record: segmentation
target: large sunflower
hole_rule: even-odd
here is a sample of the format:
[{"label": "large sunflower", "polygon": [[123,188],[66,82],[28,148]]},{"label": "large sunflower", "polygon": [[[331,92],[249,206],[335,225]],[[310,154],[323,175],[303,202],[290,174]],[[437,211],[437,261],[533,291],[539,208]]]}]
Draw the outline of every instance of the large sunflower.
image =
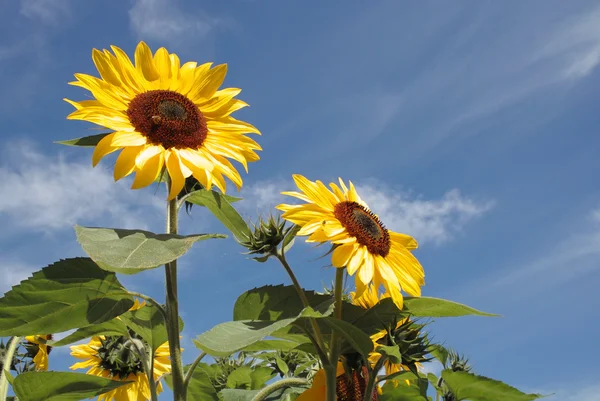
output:
[{"label": "large sunflower", "polygon": [[49,360],[48,356],[51,351],[52,347],[47,345],[46,344],[46,340],[52,340],[52,334],[48,334],[46,335],[38,335],[26,336],[25,339],[28,342],[24,345],[27,349],[33,351],[35,355],[32,360],[37,371],[47,371],[48,369]]},{"label": "large sunflower", "polygon": [[116,46],[111,46],[114,54],[107,50],[93,50],[92,57],[101,79],[85,74],[74,74],[77,80],[71,84],[89,90],[95,99],[76,102],[64,99],[78,109],[69,115],[68,119],[88,121],[114,131],[103,138],[96,146],[92,159],[94,167],[105,155],[122,149],[115,163],[114,178],[118,180],[132,173],[136,173],[132,189],[146,187],[156,180],[165,168],[171,180],[169,199],[173,198],[182,190],[186,177],[193,176],[206,188],[211,188],[213,184],[225,193],[226,187],[224,176],[229,178],[239,189],[242,185],[242,178],[227,158],[240,162],[247,171],[247,162],[260,160],[255,150],[261,150],[259,144],[243,134],[250,133],[261,134],[253,125],[230,117],[233,112],[246,106],[245,102],[235,98],[242,89],[228,88],[219,90],[227,71],[226,63],[212,68],[212,62],[198,66],[196,62],[188,62],[182,65],[177,55],[160,48],[153,54],[145,42],[140,42],[135,52],[134,65],[125,52]]},{"label": "large sunflower", "polygon": [[[73,364],[70,369],[89,368],[87,374],[93,375],[119,381],[131,381],[131,383],[121,386],[99,396],[97,401],[140,401],[149,400],[151,396],[148,378],[144,372],[142,363],[137,357],[135,352],[127,352],[117,357],[116,353],[121,352],[124,348],[123,344],[127,342],[129,338],[113,336],[99,336],[92,338],[88,344],[71,346],[71,355],[84,361]],[[159,380],[171,370],[170,364],[168,343],[164,343],[156,349],[154,359],[154,369],[153,374],[154,380],[158,382],[157,387],[157,393],[162,392],[162,385]]]},{"label": "large sunflower", "polygon": [[308,203],[297,205],[280,204],[276,207],[284,212],[282,217],[302,227],[297,235],[309,235],[307,242],[331,242],[335,247],[332,254],[332,265],[339,268],[346,267],[349,275],[356,275],[356,297],[360,298],[368,286],[373,285],[377,290],[382,285],[398,307],[402,308],[403,303],[402,290],[413,296],[421,296],[421,287],[424,283],[424,272],[420,263],[409,250],[417,248],[417,243],[411,236],[387,230],[381,221],[358,195],[351,181],[348,188],[340,178],[339,187],[334,183],[330,183],[331,191],[320,181],[313,182],[300,175],[293,175],[294,180],[301,192],[282,192]]}]

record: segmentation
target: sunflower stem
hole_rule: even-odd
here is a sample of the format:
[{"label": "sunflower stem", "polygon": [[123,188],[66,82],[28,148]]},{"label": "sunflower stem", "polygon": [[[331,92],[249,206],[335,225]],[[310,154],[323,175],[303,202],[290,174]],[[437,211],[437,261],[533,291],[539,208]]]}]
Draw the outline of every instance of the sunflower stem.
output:
[{"label": "sunflower stem", "polygon": [[286,387],[290,387],[296,385],[307,385],[307,379],[297,378],[284,378],[273,383],[265,387],[258,393],[253,397],[251,401],[264,401],[269,395],[278,390]]},{"label": "sunflower stem", "polygon": [[21,337],[16,336],[12,336],[7,345],[5,357],[2,363],[3,367],[0,373],[0,400],[5,401],[7,396],[8,390],[8,375],[10,375],[10,369],[15,352],[20,342]]},{"label": "sunflower stem", "polygon": [[134,341],[132,335],[128,331],[128,336],[131,343],[134,346],[137,353],[138,357],[142,363],[145,372],[148,379],[148,382],[151,395],[151,401],[158,401],[158,397],[157,392],[156,383],[154,379],[154,353],[150,345],[147,347],[140,347],[138,342]]},{"label": "sunflower stem", "polygon": [[[288,263],[282,250],[277,252],[276,256],[285,269],[290,278],[297,293],[303,304],[304,308],[311,307],[303,289],[300,285],[291,267]],[[326,349],[323,336],[315,318],[310,318],[310,322],[313,330],[316,341],[315,346],[319,355],[326,355]],[[321,361],[324,367],[329,364],[329,359],[321,357]]]},{"label": "sunflower stem", "polygon": [[382,355],[378,360],[372,370],[369,370],[369,375],[368,382],[366,387],[363,401],[371,401],[372,399],[373,392],[375,388],[377,382],[376,380],[378,371],[383,367],[386,360],[388,356]]},{"label": "sunflower stem", "polygon": [[[177,289],[177,260],[165,264],[166,286],[166,313],[167,319],[166,323],[170,354],[174,401],[186,401],[186,394],[184,390],[184,380],[180,341],[179,336],[180,330],[179,325],[179,321]],[[172,234],[177,234],[178,230],[178,211],[177,198],[168,201],[167,210],[167,233]],[[168,188],[172,184],[168,179]]]},{"label": "sunflower stem", "polygon": [[[341,341],[341,337],[337,331],[332,331],[329,359],[330,365],[334,368],[328,373],[326,369],[327,391],[327,401],[335,401],[336,393],[336,373],[337,363],[340,355]],[[335,299],[334,308],[334,316],[338,319],[342,320],[342,304],[344,274],[345,270],[342,268],[337,268],[336,272],[334,290],[334,301]]]},{"label": "sunflower stem", "polygon": [[187,391],[189,384],[190,381],[193,375],[193,373],[197,366],[200,362],[207,354],[203,351],[194,361],[189,368],[185,375],[184,380],[184,392],[187,396]]}]

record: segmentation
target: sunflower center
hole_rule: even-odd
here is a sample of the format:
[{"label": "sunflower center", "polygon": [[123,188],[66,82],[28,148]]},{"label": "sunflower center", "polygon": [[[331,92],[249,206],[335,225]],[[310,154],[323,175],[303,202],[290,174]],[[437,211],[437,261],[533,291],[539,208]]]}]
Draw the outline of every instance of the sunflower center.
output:
[{"label": "sunflower center", "polygon": [[100,341],[102,345],[97,351],[98,356],[101,360],[100,364],[101,368],[111,373],[112,377],[123,379],[127,378],[131,373],[135,374],[143,372],[143,365],[137,354],[136,346],[132,341],[141,341],[141,337],[133,332],[131,332],[131,339],[123,336],[108,336]]},{"label": "sunflower center", "polygon": [[356,202],[348,201],[337,203],[334,210],[334,214],[351,236],[355,237],[358,243],[366,247],[371,254],[375,254],[386,257],[389,252],[391,243],[388,231],[378,217],[365,207]]},{"label": "sunflower center", "polygon": [[137,95],[130,103],[127,112],[130,121],[136,131],[147,137],[150,144],[161,145],[166,149],[173,148],[188,148],[197,149],[203,144],[208,131],[205,117],[194,103],[184,95],[173,91],[163,90],[153,90]]}]

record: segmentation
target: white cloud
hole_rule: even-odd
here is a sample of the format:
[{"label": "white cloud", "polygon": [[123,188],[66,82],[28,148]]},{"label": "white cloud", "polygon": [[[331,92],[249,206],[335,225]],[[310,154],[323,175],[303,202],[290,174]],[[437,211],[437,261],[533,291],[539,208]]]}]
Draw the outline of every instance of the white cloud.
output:
[{"label": "white cloud", "polygon": [[136,0],[134,5],[129,11],[130,25],[135,34],[142,39],[155,39],[173,42],[179,42],[191,39],[198,40],[208,35],[215,27],[221,23],[220,19],[213,18],[203,13],[199,13],[191,14],[180,9],[175,1],[163,0]]},{"label": "white cloud", "polygon": [[66,161],[62,155],[51,157],[40,152],[30,143],[8,143],[4,148],[3,165],[0,165],[0,191],[3,195],[0,199],[0,216],[4,217],[16,228],[23,228],[46,232],[67,228],[71,228],[74,224],[100,224],[104,226],[112,224],[125,228],[147,228],[150,221],[156,220],[162,214],[162,198],[145,192],[131,191],[125,182],[114,183],[111,170],[102,164],[93,169],[88,159],[83,162]]},{"label": "white cloud", "polygon": [[[381,183],[374,183],[366,185],[357,185],[357,189],[362,198],[382,220],[390,230],[407,233],[415,237],[421,244],[429,242],[439,244],[451,239],[453,235],[460,233],[468,222],[483,215],[493,207],[494,203],[488,200],[475,200],[461,194],[458,189],[453,189],[447,192],[439,199],[425,199],[421,196],[415,196],[406,192],[395,190]],[[259,182],[244,187],[242,194],[245,200],[239,203],[242,211],[253,214],[260,212],[267,213],[276,205],[283,202],[293,203],[292,198],[281,195],[282,191],[295,189],[294,183],[281,180],[273,180]]]},{"label": "white cloud", "polygon": [[36,269],[33,267],[14,260],[2,257],[0,260],[0,294],[3,294],[9,290],[13,286],[24,280]]},{"label": "white cloud", "polygon": [[70,0],[21,0],[21,5],[20,12],[27,17],[33,19],[39,19],[43,22],[53,24],[58,23],[61,17],[63,17],[69,14],[69,6]]}]

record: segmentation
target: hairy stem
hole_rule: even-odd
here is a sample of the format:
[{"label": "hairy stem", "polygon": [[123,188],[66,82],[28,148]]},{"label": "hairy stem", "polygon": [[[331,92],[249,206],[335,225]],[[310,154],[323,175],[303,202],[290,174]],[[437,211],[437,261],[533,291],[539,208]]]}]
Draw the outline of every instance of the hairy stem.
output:
[{"label": "hairy stem", "polygon": [[[166,326],[167,330],[170,354],[174,401],[186,401],[186,394],[184,390],[184,381],[181,351],[179,334],[180,332],[179,324],[177,278],[177,260],[165,264],[166,286]],[[178,230],[178,217],[177,198],[168,201],[167,212],[167,233],[172,234],[177,234]]]},{"label": "hairy stem", "polygon": [[184,392],[187,397],[187,391],[189,384],[190,381],[193,375],[193,373],[197,366],[200,362],[207,354],[203,351],[194,361],[186,373],[184,379]]},{"label": "hairy stem", "polygon": [[269,385],[265,387],[258,393],[252,398],[252,401],[263,401],[273,392],[283,388],[292,386],[297,385],[307,385],[307,380],[300,378],[284,378]]},{"label": "hairy stem", "polygon": [[373,392],[375,389],[376,384],[377,374],[384,364],[388,356],[382,355],[378,360],[373,369],[369,371],[369,376],[367,385],[365,391],[364,397],[363,401],[372,401]]},{"label": "hairy stem", "polygon": [[[276,256],[285,269],[291,280],[305,308],[310,307],[308,300],[293,271],[287,261],[283,252],[279,253],[279,251]],[[319,327],[315,318],[310,318],[310,322],[315,336],[316,342],[315,346],[319,355],[325,355],[326,349],[324,339],[321,331]],[[321,361],[324,366],[328,365],[329,361],[326,359]]]},{"label": "hairy stem", "polygon": [[[341,342],[341,338],[338,332],[334,330],[331,337],[329,360],[331,368],[329,370],[325,369],[327,386],[327,401],[336,401],[336,377],[337,365],[340,354]],[[338,319],[342,320],[342,306],[343,284],[345,270],[342,268],[337,268],[336,271],[334,293],[335,303],[334,316]]]},{"label": "hairy stem", "polygon": [[3,367],[0,373],[0,400],[5,401],[8,391],[8,375],[10,375],[10,369],[12,362],[13,357],[20,342],[21,338],[17,336],[12,336],[8,343],[4,360],[2,362]]}]

